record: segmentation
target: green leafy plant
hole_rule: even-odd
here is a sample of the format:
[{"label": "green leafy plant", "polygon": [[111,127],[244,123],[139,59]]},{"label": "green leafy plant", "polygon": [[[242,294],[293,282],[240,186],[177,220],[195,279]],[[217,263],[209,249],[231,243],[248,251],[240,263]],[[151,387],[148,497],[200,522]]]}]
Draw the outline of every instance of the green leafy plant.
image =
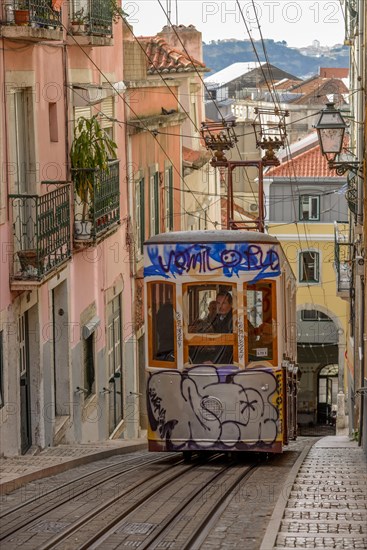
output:
[{"label": "green leafy plant", "polygon": [[82,8],[74,12],[72,18],[72,23],[75,24],[80,25],[84,24],[87,20],[88,19],[87,16],[84,15],[84,9],[82,6]]},{"label": "green leafy plant", "polygon": [[73,173],[73,179],[75,191],[81,201],[83,207],[82,214],[82,221],[87,220],[88,204],[92,209],[94,206],[94,182],[97,181],[96,175],[96,171],[109,171],[109,160],[116,159],[116,153],[117,145],[109,136],[100,125],[97,114],[91,118],[80,117],[78,120],[74,130],[74,138],[70,153],[71,166]]}]

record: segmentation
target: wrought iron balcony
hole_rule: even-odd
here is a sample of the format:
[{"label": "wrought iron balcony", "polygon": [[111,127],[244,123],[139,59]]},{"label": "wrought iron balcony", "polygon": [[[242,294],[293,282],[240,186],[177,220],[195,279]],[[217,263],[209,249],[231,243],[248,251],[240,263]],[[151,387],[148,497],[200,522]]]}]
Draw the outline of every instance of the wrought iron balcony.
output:
[{"label": "wrought iron balcony", "polygon": [[13,272],[11,278],[15,280],[40,281],[47,275],[71,257],[70,212],[71,203],[70,196],[70,184],[64,184],[43,195],[14,194],[10,195],[13,217],[14,252],[13,261]]},{"label": "wrought iron balcony", "polygon": [[70,7],[70,14],[71,30],[72,34],[111,37],[113,28],[112,24],[114,15],[113,10],[114,1],[110,0],[72,0]]},{"label": "wrought iron balcony", "polygon": [[51,0],[10,0],[4,2],[3,6],[2,21],[2,36],[16,39],[45,40],[60,40],[62,37],[61,8],[53,9],[61,3]]},{"label": "wrought iron balcony", "polygon": [[73,175],[75,202],[74,233],[74,241],[94,241],[106,233],[107,231],[120,222],[120,203],[119,168],[119,160],[109,162],[108,170],[83,170],[83,172],[89,173],[87,188],[83,185],[82,189],[78,182],[78,174],[81,170],[73,170]]},{"label": "wrought iron balcony", "polygon": [[349,299],[352,282],[351,257],[352,247],[350,235],[350,223],[334,221],[334,228],[335,250],[335,265],[337,277],[337,295],[342,298]]}]

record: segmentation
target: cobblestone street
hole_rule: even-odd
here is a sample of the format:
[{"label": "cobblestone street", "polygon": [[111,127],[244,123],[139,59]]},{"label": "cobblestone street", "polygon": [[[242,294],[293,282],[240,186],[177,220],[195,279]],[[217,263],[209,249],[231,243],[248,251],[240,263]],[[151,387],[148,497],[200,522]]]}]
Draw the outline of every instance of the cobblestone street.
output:
[{"label": "cobblestone street", "polygon": [[[322,438],[312,447],[304,460],[292,485],[275,540],[275,547],[272,543],[275,533],[270,533],[269,527],[260,550],[275,550],[308,548],[337,549],[367,549],[367,479],[366,458],[361,448],[344,437],[335,437]],[[279,509],[273,512],[279,515]]]}]

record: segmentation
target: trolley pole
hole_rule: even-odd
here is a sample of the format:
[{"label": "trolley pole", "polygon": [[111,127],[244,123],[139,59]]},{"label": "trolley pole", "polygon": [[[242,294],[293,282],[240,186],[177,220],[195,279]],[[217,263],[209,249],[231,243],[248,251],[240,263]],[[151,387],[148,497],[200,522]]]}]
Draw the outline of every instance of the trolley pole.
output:
[{"label": "trolley pole", "polygon": [[[233,148],[238,140],[234,131],[235,121],[227,121],[202,123],[201,133],[207,148],[212,151],[213,155],[211,162],[212,167],[225,168],[227,172],[227,229],[237,230],[242,229],[256,231],[264,233],[265,229],[265,218],[263,188],[263,172],[265,167],[280,165],[275,153],[279,148],[284,146],[286,137],[285,124],[285,117],[289,115],[288,111],[261,109],[255,109],[256,118],[253,123],[257,148],[263,148],[266,152],[261,160],[226,160],[225,151]],[[258,171],[258,218],[238,221],[235,220],[235,207],[233,187],[233,173],[235,168],[255,167]]]}]

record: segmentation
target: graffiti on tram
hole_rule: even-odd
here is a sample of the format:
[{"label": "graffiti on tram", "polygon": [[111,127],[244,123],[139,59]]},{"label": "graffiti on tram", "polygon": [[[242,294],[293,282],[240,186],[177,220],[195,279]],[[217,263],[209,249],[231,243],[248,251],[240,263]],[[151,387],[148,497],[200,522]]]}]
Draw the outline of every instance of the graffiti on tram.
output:
[{"label": "graffiti on tram", "polygon": [[250,274],[252,282],[265,278],[280,276],[280,263],[279,256],[273,245],[263,244],[239,243],[233,244],[223,243],[189,244],[177,243],[179,244],[147,245],[147,253],[149,260],[144,270],[144,276],[161,276],[165,278],[187,275],[204,274],[223,275],[229,278],[235,276],[246,273]]},{"label": "graffiti on tram", "polygon": [[149,424],[156,438],[164,442],[168,450],[221,448],[225,450],[243,447],[245,441],[247,447],[267,447],[274,443],[278,434],[279,413],[273,402],[278,394],[276,378],[271,370],[263,370],[240,371],[235,367],[216,367],[203,365],[181,372],[171,370],[150,375],[147,387]]}]

